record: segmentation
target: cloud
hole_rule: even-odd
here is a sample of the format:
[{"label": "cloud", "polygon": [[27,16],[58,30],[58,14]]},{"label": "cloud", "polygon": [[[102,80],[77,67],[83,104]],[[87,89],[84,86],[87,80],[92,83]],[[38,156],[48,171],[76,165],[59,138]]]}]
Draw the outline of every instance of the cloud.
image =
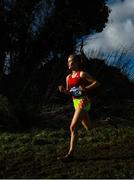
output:
[{"label": "cloud", "polygon": [[[117,0],[109,0],[108,3],[109,8],[110,6],[111,11],[109,15],[108,24],[107,22],[106,26],[103,31],[99,33],[95,33],[91,35],[83,37],[84,41],[84,51],[86,55],[91,57],[92,55],[94,56],[99,54],[103,54],[104,58],[106,58],[108,54],[112,54],[110,59],[109,57],[109,59],[110,63],[115,62],[115,57],[114,55],[118,53],[124,52],[124,54],[127,53],[127,56],[124,58],[120,64],[120,66],[124,64],[125,62],[125,58],[127,59],[127,58],[134,55],[134,0],[123,0],[125,1]],[[131,66],[131,70],[134,69],[132,66],[134,66],[134,63],[130,62],[133,64],[129,64],[129,68]],[[130,72],[131,74],[134,73],[134,72]]]},{"label": "cloud", "polygon": [[111,14],[110,12],[108,23],[107,23],[105,28],[102,33],[97,33],[93,35],[91,35],[85,38],[85,44],[86,44],[84,48],[86,52],[87,51],[92,49],[96,50],[95,49],[100,51],[100,50],[107,53],[110,52],[117,51],[121,49],[131,49],[133,52],[134,40],[134,0],[127,0],[123,1],[119,0],[117,1],[113,1],[113,3],[109,2],[111,3],[108,4],[111,10]]}]

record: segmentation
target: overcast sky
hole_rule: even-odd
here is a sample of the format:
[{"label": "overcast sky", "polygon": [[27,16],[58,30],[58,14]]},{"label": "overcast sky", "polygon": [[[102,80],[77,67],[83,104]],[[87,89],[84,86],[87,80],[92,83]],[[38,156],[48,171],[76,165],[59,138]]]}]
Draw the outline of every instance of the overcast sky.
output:
[{"label": "overcast sky", "polygon": [[[125,0],[123,1],[119,0],[109,0],[108,3],[109,8],[110,6],[111,11],[108,22],[107,21],[106,26],[103,31],[99,33],[95,33],[92,35],[83,37],[85,46],[84,47],[84,52],[88,55],[90,56],[91,54],[90,52],[94,49],[95,53],[91,53],[93,54],[93,57],[98,51],[102,53],[106,57],[108,53],[113,53],[113,54],[123,50],[124,51],[128,53],[126,54],[134,54],[134,0]],[[134,73],[134,63],[131,58],[131,65],[128,65],[132,67],[129,70],[132,75],[132,70]],[[125,63],[125,60],[122,60],[122,64]],[[113,60],[111,55],[111,61]]]}]

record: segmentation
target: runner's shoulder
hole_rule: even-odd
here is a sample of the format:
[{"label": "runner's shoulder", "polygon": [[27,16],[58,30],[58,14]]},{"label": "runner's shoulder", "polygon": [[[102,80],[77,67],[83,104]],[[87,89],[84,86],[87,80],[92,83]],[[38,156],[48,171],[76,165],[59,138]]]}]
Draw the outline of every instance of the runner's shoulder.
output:
[{"label": "runner's shoulder", "polygon": [[87,75],[87,72],[83,71],[80,71],[80,77],[83,77]]}]

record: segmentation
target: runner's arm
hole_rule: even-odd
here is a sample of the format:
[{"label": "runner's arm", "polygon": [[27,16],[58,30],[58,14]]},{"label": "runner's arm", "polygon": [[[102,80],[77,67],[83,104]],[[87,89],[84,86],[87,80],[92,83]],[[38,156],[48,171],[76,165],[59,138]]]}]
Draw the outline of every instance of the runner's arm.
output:
[{"label": "runner's arm", "polygon": [[90,83],[88,84],[90,85],[88,85],[83,88],[82,86],[82,90],[84,91],[88,91],[94,89],[100,85],[100,83],[87,73],[82,71],[80,75],[81,77],[82,78]]},{"label": "runner's arm", "polygon": [[62,85],[60,85],[58,86],[59,90],[61,93],[70,94],[68,84],[68,75],[66,78],[66,88]]}]

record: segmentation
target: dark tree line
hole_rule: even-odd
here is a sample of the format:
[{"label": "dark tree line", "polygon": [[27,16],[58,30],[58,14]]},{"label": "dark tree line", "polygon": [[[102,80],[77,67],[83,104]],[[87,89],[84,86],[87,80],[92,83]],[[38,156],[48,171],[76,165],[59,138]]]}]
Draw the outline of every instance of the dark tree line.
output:
[{"label": "dark tree line", "polygon": [[[30,75],[38,65],[42,58],[46,58],[52,49],[55,53],[60,52],[65,56],[69,53],[72,53],[75,49],[75,39],[81,35],[89,34],[92,29],[98,31],[102,31],[108,19],[109,11],[105,0],[98,0],[88,1],[88,0],[77,2],[79,1],[65,0],[55,0],[55,8],[52,16],[48,17],[45,21],[45,24],[40,28],[36,39],[33,39],[31,33],[32,13],[37,5],[41,1],[35,0],[31,2],[24,0],[16,0],[9,12],[6,10],[4,4],[5,1],[1,1],[0,6],[0,23],[1,27],[0,34],[0,42],[1,74],[3,70],[4,56],[5,51],[10,51],[12,59],[12,73],[11,75],[16,81],[10,81],[9,89],[13,82],[15,87],[17,83],[21,84],[20,87],[24,85]],[[21,80],[22,84],[17,82]],[[10,75],[7,77],[10,78]]]},{"label": "dark tree line", "polygon": [[75,43],[75,38],[80,35],[89,34],[91,28],[97,31],[101,31],[105,27],[105,23],[108,21],[109,10],[105,3],[105,0],[98,0],[88,1],[88,0],[77,2],[79,1],[63,0],[65,1],[59,0],[55,0],[55,9],[53,14],[54,15],[47,19],[45,24],[40,30],[39,36],[37,37],[35,41],[31,38],[30,25],[32,21],[32,13],[34,9],[39,2],[39,0],[35,0],[31,2],[24,0],[17,0],[16,2],[10,11],[6,11],[4,8],[4,1],[1,1],[0,6],[0,23],[1,27],[0,34],[0,41],[1,39],[0,46],[1,52],[8,50],[19,51],[19,60],[23,63],[30,61],[30,63],[37,61],[36,58],[43,55],[47,55],[51,49],[57,50],[61,50],[67,52],[72,52],[74,43]]},{"label": "dark tree line", "polygon": [[[4,6],[4,0],[0,2],[0,57],[1,61],[0,66],[0,93],[7,97],[14,106],[15,112],[18,108],[17,116],[20,116],[23,121],[28,112],[29,104],[37,104],[43,101],[49,102],[49,98],[53,89],[57,86],[58,80],[65,76],[65,64],[66,55],[75,51],[75,41],[77,37],[91,33],[93,29],[98,32],[103,30],[108,19],[109,9],[106,5],[106,0],[87,0],[83,1],[61,0],[55,0],[55,7],[52,16],[48,17],[45,21],[44,25],[40,28],[36,38],[33,38],[30,27],[32,22],[32,14],[35,8],[40,1],[41,0],[26,1],[28,0],[16,0],[10,11],[7,11]],[[12,73],[7,76],[3,74],[3,69],[5,53],[6,51],[10,52],[12,59]],[[55,53],[53,58],[58,62],[56,63],[51,62],[47,63],[46,60],[49,54],[51,50]],[[60,52],[63,55],[59,58],[56,54]],[[57,72],[57,80],[55,76],[52,71]],[[25,114],[23,119],[21,114]],[[42,66],[42,58],[44,63]],[[64,63],[60,63],[61,60]]]},{"label": "dark tree line", "polygon": [[106,21],[107,23],[109,12],[110,12],[108,7],[106,6],[105,1],[106,0],[102,0],[88,1],[89,0],[81,1],[76,1],[66,0],[64,1],[60,0],[56,0],[56,6],[55,11],[52,17],[48,19],[45,26],[42,29],[40,36],[40,40],[41,39],[47,40],[45,41],[50,43],[51,49],[56,49],[64,51],[68,53],[73,51],[75,49],[74,44],[75,46],[75,38],[80,36],[81,35],[89,34],[92,30],[96,30],[97,32],[102,31],[105,26]]}]

